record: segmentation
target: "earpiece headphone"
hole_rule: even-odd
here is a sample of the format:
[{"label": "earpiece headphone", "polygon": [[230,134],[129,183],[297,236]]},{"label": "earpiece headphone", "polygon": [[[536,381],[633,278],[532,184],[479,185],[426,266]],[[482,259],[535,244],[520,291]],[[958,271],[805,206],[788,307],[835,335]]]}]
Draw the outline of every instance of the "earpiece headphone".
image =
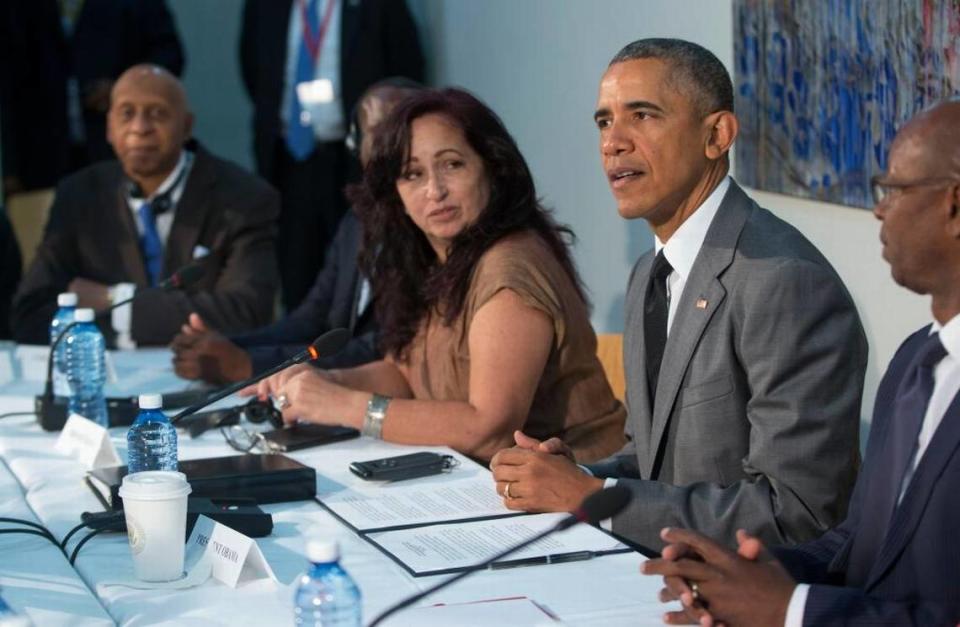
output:
[{"label": "earpiece headphone", "polygon": [[[173,205],[172,194],[178,188],[184,179],[189,169],[188,167],[183,167],[171,186],[165,191],[154,198],[150,203],[151,210],[155,217],[170,210]],[[145,200],[144,193],[138,184],[132,180],[127,180],[127,192],[130,198]]]}]

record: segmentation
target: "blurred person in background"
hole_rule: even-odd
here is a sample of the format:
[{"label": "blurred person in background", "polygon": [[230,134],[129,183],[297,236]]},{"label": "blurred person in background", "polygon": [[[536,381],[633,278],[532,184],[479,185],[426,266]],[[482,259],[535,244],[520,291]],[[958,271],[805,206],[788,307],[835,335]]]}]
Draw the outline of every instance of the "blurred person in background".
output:
[{"label": "blurred person in background", "polygon": [[278,250],[283,304],[289,313],[304,299],[314,282],[339,223],[348,206],[342,190],[351,177],[351,160],[343,144],[350,114],[367,87],[389,76],[404,76],[420,82],[423,78],[423,58],[415,26],[404,0],[247,0],[244,6],[240,51],[242,78],[253,105],[254,154],[258,172],[280,191],[282,200]]}]

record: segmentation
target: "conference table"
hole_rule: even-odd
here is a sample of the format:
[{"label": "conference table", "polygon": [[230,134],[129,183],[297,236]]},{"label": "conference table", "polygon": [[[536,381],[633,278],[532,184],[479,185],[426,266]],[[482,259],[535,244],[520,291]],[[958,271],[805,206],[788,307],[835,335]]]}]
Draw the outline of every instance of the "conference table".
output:
[{"label": "conference table", "polygon": [[[37,625],[292,625],[295,577],[305,569],[304,546],[308,538],[336,539],[341,545],[342,564],[362,589],[364,621],[368,621],[392,604],[439,581],[443,576],[414,577],[316,502],[312,500],[262,505],[274,520],[272,535],[255,540],[276,577],[242,582],[235,589],[213,579],[189,589],[144,590],[121,585],[135,578],[126,534],[108,533],[96,536],[81,549],[73,567],[55,545],[40,537],[14,534],[0,535],[0,593],[11,606],[27,615]],[[630,551],[569,563],[481,571],[416,604],[417,608],[523,597],[532,600],[566,625],[660,625],[667,607],[656,600],[661,581],[639,574],[644,556]],[[53,449],[59,434],[42,431],[33,415],[13,415],[0,418],[0,515],[38,521],[60,539],[79,522],[81,513],[102,511],[104,507],[85,483],[86,469],[77,460]],[[105,391],[110,397],[183,390],[190,384],[174,376],[166,349],[143,349],[110,353],[116,375]],[[427,447],[404,447],[362,437],[287,454],[317,471],[318,483],[342,474],[346,460],[375,458],[423,450],[452,451]],[[31,411],[33,395],[41,391],[42,382],[14,345],[0,343],[0,414]],[[237,454],[216,429],[193,439],[181,431],[178,452],[181,460]],[[109,436],[123,460],[126,451],[125,428],[113,428]],[[423,624],[401,612],[387,621],[387,625]],[[227,407],[241,402],[234,397],[219,404]],[[536,624],[555,624],[544,614],[545,620]],[[498,619],[501,625],[511,624],[510,619]],[[489,473],[477,465],[476,472]]]}]

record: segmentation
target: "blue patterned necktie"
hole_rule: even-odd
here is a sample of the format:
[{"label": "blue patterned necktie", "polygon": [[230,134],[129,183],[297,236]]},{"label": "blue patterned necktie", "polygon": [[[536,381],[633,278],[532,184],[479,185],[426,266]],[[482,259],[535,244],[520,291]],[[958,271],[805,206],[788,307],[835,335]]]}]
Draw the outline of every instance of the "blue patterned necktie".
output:
[{"label": "blue patterned necktie", "polygon": [[155,216],[150,202],[144,201],[139,208],[138,212],[143,231],[140,241],[145,266],[151,286],[155,286],[159,280],[162,269],[163,257],[163,245],[157,229]]},{"label": "blue patterned necktie", "polygon": [[[298,161],[303,161],[312,153],[315,143],[313,128],[310,123],[304,124],[304,111],[297,93],[297,85],[313,80],[315,71],[314,62],[306,41],[301,37],[293,83],[290,87],[290,103],[288,124],[286,134],[286,144],[291,155]],[[309,32],[317,33],[320,27],[317,8],[318,0],[309,0],[305,13]]]}]

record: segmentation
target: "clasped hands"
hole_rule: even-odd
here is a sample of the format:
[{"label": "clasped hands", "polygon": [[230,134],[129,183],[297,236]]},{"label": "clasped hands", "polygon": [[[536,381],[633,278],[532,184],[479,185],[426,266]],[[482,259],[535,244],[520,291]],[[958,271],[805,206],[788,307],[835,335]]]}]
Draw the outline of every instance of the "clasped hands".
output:
[{"label": "clasped hands", "polygon": [[504,505],[510,509],[535,512],[567,512],[575,510],[587,496],[603,487],[603,480],[592,476],[576,465],[572,450],[558,438],[541,441],[526,435],[520,431],[514,431],[514,438],[517,446],[499,451],[492,459],[490,465],[496,485],[497,492],[504,497]]},{"label": "clasped hands", "polygon": [[743,530],[737,532],[738,549],[734,552],[698,533],[680,528],[664,528],[660,536],[667,544],[659,558],[646,561],[641,568],[643,574],[664,576],[664,587],[659,594],[662,602],[680,601],[684,609],[665,613],[664,622],[668,624],[698,624],[704,627],[724,625],[731,626],[781,627],[784,623],[789,602],[796,584],[780,563],[769,554],[760,540]]}]

